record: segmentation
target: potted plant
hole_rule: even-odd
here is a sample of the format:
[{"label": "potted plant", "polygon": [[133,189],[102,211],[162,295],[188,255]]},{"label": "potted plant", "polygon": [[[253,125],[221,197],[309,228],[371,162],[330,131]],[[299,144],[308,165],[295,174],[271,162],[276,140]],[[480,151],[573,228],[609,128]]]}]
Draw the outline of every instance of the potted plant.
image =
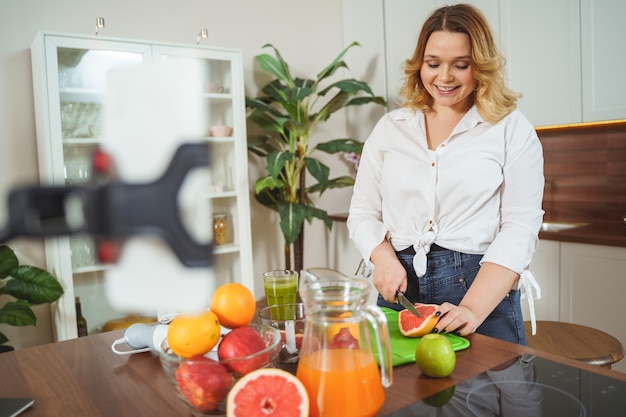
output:
[{"label": "potted plant", "polygon": [[[6,245],[0,245],[0,294],[9,294],[17,300],[6,302],[0,309],[0,323],[5,323],[14,326],[36,325],[36,317],[30,306],[53,302],[59,299],[63,293],[63,289],[60,283],[52,274],[36,266],[20,265],[17,257],[12,249]],[[6,343],[9,339],[0,331],[0,347]]]},{"label": "potted plant", "polygon": [[[316,207],[310,196],[313,192],[321,194],[327,189],[347,187],[354,185],[354,178],[350,176],[330,177],[329,167],[315,158],[314,152],[319,151],[333,154],[342,152],[360,154],[363,143],[351,138],[333,139],[311,147],[309,140],[318,124],[326,121],[334,113],[347,107],[372,103],[385,106],[386,102],[382,97],[374,95],[370,87],[364,82],[353,79],[341,79],[323,87],[322,82],[332,76],[339,68],[348,68],[342,58],[349,49],[360,44],[353,42],[338,55],[333,62],[316,75],[316,79],[305,79],[293,77],[287,64],[274,46],[270,44],[262,46],[274,49],[274,56],[263,54],[254,57],[261,68],[275,78],[261,89],[262,95],[255,98],[246,96],[246,105],[249,110],[247,118],[266,132],[248,135],[248,150],[258,156],[267,159],[266,169],[268,173],[255,182],[255,197],[259,203],[279,213],[281,231],[285,240],[285,268],[291,269],[291,245],[293,245],[294,270],[302,270],[304,219],[310,222],[315,218],[322,220],[330,230],[332,225],[327,212]],[[307,186],[306,181],[307,171],[317,182]]]}]

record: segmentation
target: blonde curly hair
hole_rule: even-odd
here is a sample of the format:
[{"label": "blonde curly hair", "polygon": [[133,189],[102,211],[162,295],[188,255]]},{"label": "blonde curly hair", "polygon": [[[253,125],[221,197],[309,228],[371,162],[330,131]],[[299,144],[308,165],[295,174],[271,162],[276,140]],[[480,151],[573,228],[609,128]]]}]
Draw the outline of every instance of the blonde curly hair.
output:
[{"label": "blonde curly hair", "polygon": [[514,110],[521,95],[509,89],[506,84],[504,71],[505,59],[496,46],[489,24],[479,10],[469,4],[458,4],[450,6],[444,6],[434,11],[426,20],[421,30],[415,50],[412,57],[404,62],[402,67],[405,75],[404,83],[400,90],[400,95],[404,100],[402,106],[426,112],[432,107],[433,99],[423,85],[420,74],[420,70],[424,62],[424,54],[427,42],[432,33],[438,31],[458,32],[467,34],[470,40],[471,50],[471,66],[477,85],[473,99],[481,116],[490,123],[496,123]]}]

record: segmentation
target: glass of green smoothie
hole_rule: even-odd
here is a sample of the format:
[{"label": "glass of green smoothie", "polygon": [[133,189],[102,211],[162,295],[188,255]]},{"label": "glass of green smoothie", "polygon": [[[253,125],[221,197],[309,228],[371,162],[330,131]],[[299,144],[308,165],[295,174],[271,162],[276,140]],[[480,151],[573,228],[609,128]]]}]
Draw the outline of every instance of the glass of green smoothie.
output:
[{"label": "glass of green smoothie", "polygon": [[263,273],[264,289],[268,306],[281,305],[286,305],[272,310],[272,319],[277,320],[288,320],[293,319],[295,312],[290,310],[288,306],[296,303],[296,297],[298,289],[298,272],[291,270],[274,270]]}]

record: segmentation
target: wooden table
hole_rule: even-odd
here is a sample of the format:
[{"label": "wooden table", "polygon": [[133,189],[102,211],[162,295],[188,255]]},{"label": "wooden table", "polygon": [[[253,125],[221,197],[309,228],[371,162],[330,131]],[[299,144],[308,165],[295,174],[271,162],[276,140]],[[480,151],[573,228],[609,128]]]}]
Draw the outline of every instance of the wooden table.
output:
[{"label": "wooden table", "polygon": [[[47,416],[107,417],[138,416],[190,416],[188,409],[176,396],[173,388],[162,370],[158,356],[152,353],[144,353],[127,356],[118,356],[111,351],[111,343],[122,336],[123,331],[114,331],[0,354],[0,397],[32,397],[35,401],[34,406],[24,413],[24,417]],[[392,387],[386,390],[386,401],[378,416],[385,415],[483,372],[523,353],[529,353],[625,381],[625,374],[567,359],[480,335],[473,335],[468,338],[472,344],[468,350],[458,352],[457,365],[452,375],[443,379],[433,379],[422,376],[414,364],[405,365],[394,368]]]}]

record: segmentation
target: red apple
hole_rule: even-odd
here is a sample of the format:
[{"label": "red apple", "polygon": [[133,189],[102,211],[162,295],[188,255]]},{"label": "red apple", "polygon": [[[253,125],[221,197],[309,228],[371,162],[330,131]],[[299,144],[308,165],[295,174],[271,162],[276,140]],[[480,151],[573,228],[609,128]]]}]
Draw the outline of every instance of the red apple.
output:
[{"label": "red apple", "polygon": [[256,355],[253,357],[245,359],[236,359],[258,353],[266,348],[266,344],[262,337],[254,328],[247,326],[243,326],[234,329],[224,336],[218,347],[218,356],[220,360],[231,360],[224,363],[231,371],[243,375],[261,367],[267,363],[268,358],[267,354]]},{"label": "red apple", "polygon": [[200,356],[189,359],[180,364],[175,374],[175,378],[182,392],[196,410],[203,412],[208,412],[219,408],[220,404],[229,392],[232,382],[232,378],[230,374],[224,366],[218,362],[209,358]]}]

